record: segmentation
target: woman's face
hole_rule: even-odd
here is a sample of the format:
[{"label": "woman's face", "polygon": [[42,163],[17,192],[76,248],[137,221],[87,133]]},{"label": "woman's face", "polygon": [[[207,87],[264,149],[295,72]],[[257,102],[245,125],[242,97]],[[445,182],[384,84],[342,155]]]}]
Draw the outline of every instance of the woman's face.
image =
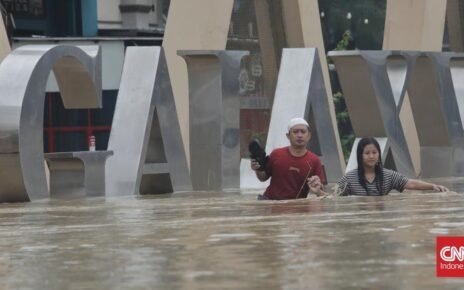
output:
[{"label": "woman's face", "polygon": [[379,159],[379,153],[377,149],[374,144],[369,144],[365,146],[363,150],[363,156],[362,154],[363,160],[363,166],[369,168],[374,168],[377,163]]}]

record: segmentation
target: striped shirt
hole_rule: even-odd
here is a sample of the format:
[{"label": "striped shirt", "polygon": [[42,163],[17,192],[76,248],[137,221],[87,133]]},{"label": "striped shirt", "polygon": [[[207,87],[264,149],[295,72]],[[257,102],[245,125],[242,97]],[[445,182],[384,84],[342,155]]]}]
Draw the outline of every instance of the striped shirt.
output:
[{"label": "striped shirt", "polygon": [[[377,177],[371,183],[366,180],[367,193],[366,190],[359,182],[357,169],[354,169],[345,174],[338,183],[338,188],[337,193],[340,195],[382,195],[378,191],[376,185]],[[409,179],[397,172],[392,170],[383,168],[383,194],[387,194],[394,189],[400,192],[404,190],[407,183]]]}]

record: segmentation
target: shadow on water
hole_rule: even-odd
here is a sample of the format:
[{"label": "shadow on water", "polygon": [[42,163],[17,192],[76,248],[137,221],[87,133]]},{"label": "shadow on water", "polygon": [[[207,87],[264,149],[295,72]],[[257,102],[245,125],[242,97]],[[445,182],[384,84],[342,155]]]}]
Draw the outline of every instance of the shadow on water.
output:
[{"label": "shadow on water", "polygon": [[[236,288],[259,289],[268,288],[315,289],[461,289],[462,285],[455,279],[435,278],[435,238],[440,235],[464,235],[464,208],[463,195],[454,193],[405,193],[379,197],[343,197],[321,200],[313,196],[304,200],[278,201],[257,201],[255,194],[192,192],[154,196],[145,196],[114,198],[53,199],[21,204],[0,204],[0,278],[3,289],[213,289]],[[459,181],[455,186],[462,188],[463,183]]]}]

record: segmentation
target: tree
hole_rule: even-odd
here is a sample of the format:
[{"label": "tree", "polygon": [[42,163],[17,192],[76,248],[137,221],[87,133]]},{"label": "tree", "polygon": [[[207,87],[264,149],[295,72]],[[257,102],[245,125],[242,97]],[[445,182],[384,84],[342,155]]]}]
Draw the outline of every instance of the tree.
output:
[{"label": "tree", "polygon": [[[386,0],[319,0],[322,30],[324,38],[324,44],[327,51],[334,50],[351,50],[355,49],[372,50],[377,50],[382,48],[383,34],[386,9]],[[335,107],[337,122],[342,146],[345,159],[349,157],[355,137],[351,124],[344,98],[335,72],[332,69],[330,74],[333,94],[333,99]]]}]

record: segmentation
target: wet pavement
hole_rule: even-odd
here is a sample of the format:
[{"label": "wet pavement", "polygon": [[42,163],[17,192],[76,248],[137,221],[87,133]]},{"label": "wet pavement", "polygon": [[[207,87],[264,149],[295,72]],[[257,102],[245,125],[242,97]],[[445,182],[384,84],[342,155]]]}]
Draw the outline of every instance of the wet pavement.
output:
[{"label": "wet pavement", "polygon": [[464,289],[464,278],[435,278],[435,238],[439,235],[464,235],[464,194],[413,193],[393,194],[381,197],[344,197],[320,200],[315,197],[297,201],[255,201],[255,195],[190,193],[170,195],[117,198],[94,198],[74,200],[47,200],[29,203],[0,205],[0,289],[292,289]]}]

